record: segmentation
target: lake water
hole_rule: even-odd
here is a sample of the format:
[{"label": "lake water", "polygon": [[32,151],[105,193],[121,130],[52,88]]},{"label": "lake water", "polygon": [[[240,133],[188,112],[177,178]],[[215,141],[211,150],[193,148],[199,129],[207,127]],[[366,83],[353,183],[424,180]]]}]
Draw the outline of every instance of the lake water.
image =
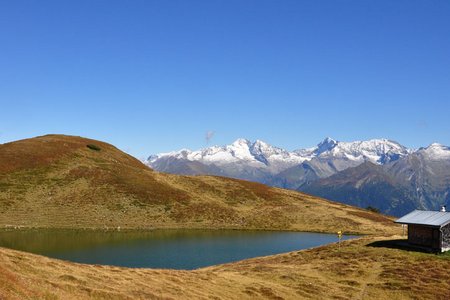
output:
[{"label": "lake water", "polygon": [[[337,235],[333,234],[306,233],[302,232],[256,231],[224,230],[160,230],[144,231],[56,230],[43,230],[6,230],[0,231],[0,246],[43,255],[54,258],[83,263],[135,267],[183,269],[192,269],[255,257],[275,254],[309,248],[330,243],[337,242]],[[344,236],[343,240],[357,236]]]}]

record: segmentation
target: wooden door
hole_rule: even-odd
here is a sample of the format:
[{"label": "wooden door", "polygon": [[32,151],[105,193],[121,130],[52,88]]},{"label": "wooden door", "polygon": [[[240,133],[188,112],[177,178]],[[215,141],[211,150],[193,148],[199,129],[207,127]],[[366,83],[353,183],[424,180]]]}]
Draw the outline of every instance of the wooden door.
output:
[{"label": "wooden door", "polygon": [[437,228],[433,228],[432,239],[432,248],[435,249],[440,250],[441,246],[441,241],[440,230]]}]

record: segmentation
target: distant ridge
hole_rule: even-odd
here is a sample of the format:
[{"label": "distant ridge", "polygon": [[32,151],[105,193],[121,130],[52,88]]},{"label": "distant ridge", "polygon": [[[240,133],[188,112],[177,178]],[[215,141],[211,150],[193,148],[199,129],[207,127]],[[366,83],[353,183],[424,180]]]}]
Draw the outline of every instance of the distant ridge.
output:
[{"label": "distant ridge", "polygon": [[[374,139],[366,141],[340,142],[328,137],[314,147],[289,151],[268,144],[259,140],[253,142],[240,138],[228,146],[215,146],[196,151],[186,149],[150,156],[143,162],[157,171],[188,175],[218,175],[255,181],[273,186],[303,191],[333,200],[362,207],[373,206],[386,213],[400,215],[412,208],[437,209],[441,204],[450,203],[450,148],[437,143],[415,150],[409,149],[394,141],[386,139]],[[368,173],[370,178],[378,178],[377,181],[366,181],[366,185],[360,184],[357,179]],[[347,185],[335,184],[345,179]],[[370,163],[381,167],[372,169]]]},{"label": "distant ridge", "polygon": [[[270,145],[260,140],[254,142],[244,139],[238,139],[230,145],[222,146],[214,146],[200,150],[194,151],[187,149],[153,155],[151,155],[143,162],[156,170],[173,173],[171,168],[177,168],[182,164],[187,165],[183,170],[188,174],[195,174],[195,170],[189,168],[192,162],[197,162],[203,164],[202,172],[212,168],[211,173],[218,172],[229,176],[258,181],[258,173],[265,177],[278,174],[303,163],[320,161],[330,165],[329,170],[322,168],[318,172],[319,177],[325,177],[347,168],[355,166],[367,161],[379,164],[383,164],[406,156],[413,151],[396,142],[385,139],[375,139],[367,141],[345,142],[339,142],[327,137],[315,147],[295,150],[290,152],[281,148]],[[238,172],[243,168],[253,170],[249,175]]]}]

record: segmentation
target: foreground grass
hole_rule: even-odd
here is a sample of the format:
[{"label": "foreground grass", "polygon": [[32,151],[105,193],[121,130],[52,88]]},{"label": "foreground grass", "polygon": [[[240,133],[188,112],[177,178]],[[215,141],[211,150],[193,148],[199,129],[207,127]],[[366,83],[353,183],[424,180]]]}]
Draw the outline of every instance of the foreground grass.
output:
[{"label": "foreground grass", "polygon": [[314,299],[450,299],[450,256],[412,252],[397,248],[395,242],[388,242],[400,237],[366,237],[355,240],[343,242],[340,249],[334,244],[307,250],[251,259],[238,262],[190,271],[122,268],[118,267],[76,264],[3,248],[0,248],[0,299],[84,299],[88,298],[101,299],[287,299],[309,298]]}]

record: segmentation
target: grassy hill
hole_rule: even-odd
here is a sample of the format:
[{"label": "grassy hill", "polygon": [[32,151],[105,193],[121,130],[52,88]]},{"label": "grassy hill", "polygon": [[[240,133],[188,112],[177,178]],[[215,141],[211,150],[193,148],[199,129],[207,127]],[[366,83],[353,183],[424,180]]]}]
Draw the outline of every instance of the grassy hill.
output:
[{"label": "grassy hill", "polygon": [[391,219],[374,213],[297,192],[268,187],[261,184],[226,178],[207,176],[184,176],[164,174],[153,171],[136,159],[107,143],[79,137],[59,135],[48,135],[0,145],[0,227],[18,226],[33,227],[91,228],[119,227],[124,228],[225,228],[297,230],[327,232],[342,230],[349,233],[389,233],[398,232],[398,226],[392,224]]}]

